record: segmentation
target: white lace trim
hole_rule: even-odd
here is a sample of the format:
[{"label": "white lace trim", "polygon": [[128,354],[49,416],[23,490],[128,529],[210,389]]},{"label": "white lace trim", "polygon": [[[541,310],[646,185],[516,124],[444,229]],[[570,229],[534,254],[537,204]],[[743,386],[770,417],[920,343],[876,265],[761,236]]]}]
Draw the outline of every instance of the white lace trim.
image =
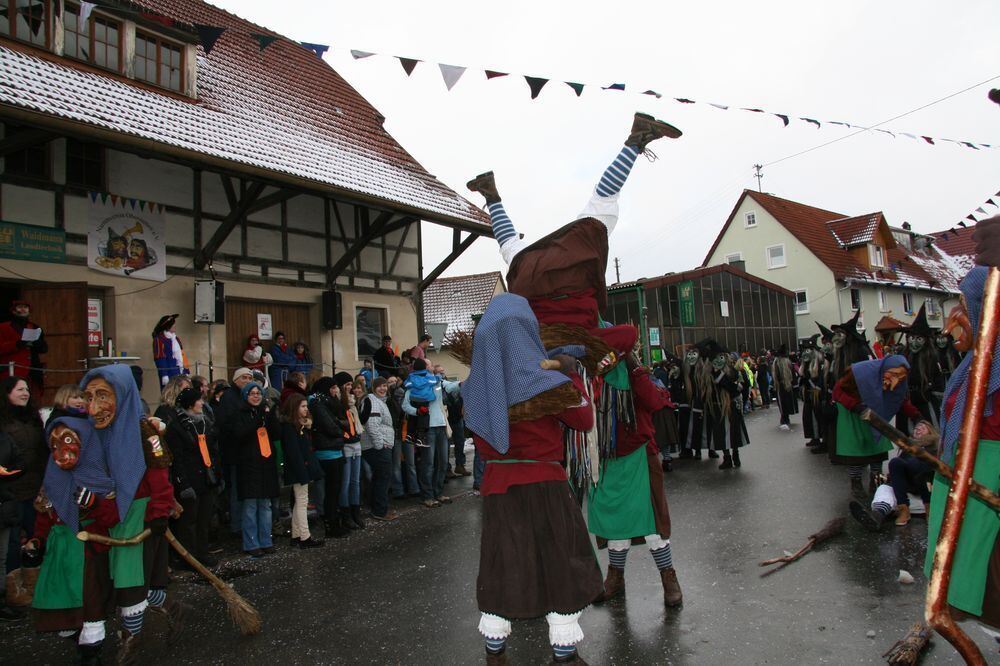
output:
[{"label": "white lace trim", "polygon": [[98,643],[104,640],[106,635],[105,630],[105,625],[104,621],[98,621],[94,622],[84,622],[77,642],[81,645],[90,645]]},{"label": "white lace trim", "polygon": [[144,600],[139,603],[132,606],[122,607],[120,609],[121,617],[129,617],[141,614],[146,610],[149,604],[147,600]]},{"label": "white lace trim", "polygon": [[584,635],[578,621],[581,615],[582,611],[567,615],[552,612],[545,615],[549,626],[549,637],[551,645],[560,645],[564,646],[575,645],[584,639]]},{"label": "white lace trim", "polygon": [[657,534],[652,534],[645,537],[645,542],[650,550],[658,550],[670,544],[670,539],[664,539]]},{"label": "white lace trim", "polygon": [[511,622],[501,617],[487,613],[482,613],[478,629],[485,638],[497,640],[502,640],[508,638],[512,632]]},{"label": "white lace trim", "polygon": [[608,540],[608,549],[616,551],[625,551],[630,549],[631,543],[631,539],[623,539],[619,540]]}]

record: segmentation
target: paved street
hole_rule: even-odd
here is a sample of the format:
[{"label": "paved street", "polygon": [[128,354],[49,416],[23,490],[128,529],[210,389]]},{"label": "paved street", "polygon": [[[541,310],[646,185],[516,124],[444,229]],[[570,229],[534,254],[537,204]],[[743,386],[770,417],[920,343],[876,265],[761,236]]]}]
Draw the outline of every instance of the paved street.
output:
[{"label": "paved street", "polygon": [[[921,614],[926,580],[921,570],[927,540],[925,522],[917,518],[909,526],[871,536],[850,520],[846,534],[772,576],[760,579],[758,561],[797,549],[831,518],[846,513],[847,473],[805,450],[800,431],[779,432],[775,409],[755,413],[749,420],[752,445],[744,451],[741,470],[719,472],[712,461],[679,463],[666,479],[674,524],[673,553],[686,601],[682,610],[664,610],[656,568],[645,548],[634,548],[628,560],[626,598],[584,612],[582,624],[586,637],[579,650],[591,664],[881,664],[880,656]],[[452,504],[432,511],[411,505],[396,524],[373,524],[364,532],[308,552],[285,549],[259,562],[236,561],[233,580],[236,589],[258,607],[264,618],[264,633],[251,639],[238,637],[213,590],[186,576],[171,589],[193,607],[182,639],[170,648],[147,652],[146,664],[243,664],[297,663],[473,664],[483,660],[474,592],[478,565],[480,500],[466,493]],[[25,623],[0,627],[0,661],[7,663],[66,663],[74,653],[71,644],[49,636],[35,636]],[[543,664],[549,660],[545,620],[516,624],[508,650],[514,664]],[[954,650],[941,639],[935,639],[922,664],[961,663]],[[989,657],[997,660],[997,645],[973,623],[964,625]],[[469,478],[449,482],[449,493],[468,492]],[[916,585],[901,585],[896,581],[900,568],[914,574]]]}]

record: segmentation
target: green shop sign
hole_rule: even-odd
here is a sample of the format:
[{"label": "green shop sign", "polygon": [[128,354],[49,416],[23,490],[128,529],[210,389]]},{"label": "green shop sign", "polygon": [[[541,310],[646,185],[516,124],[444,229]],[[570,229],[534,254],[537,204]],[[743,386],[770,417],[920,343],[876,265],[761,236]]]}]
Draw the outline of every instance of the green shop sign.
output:
[{"label": "green shop sign", "polygon": [[65,231],[58,229],[0,221],[0,257],[11,259],[56,263],[64,263],[66,259],[66,246]]},{"label": "green shop sign", "polygon": [[678,287],[681,325],[685,326],[693,326],[696,324],[694,295],[694,288],[693,281],[685,281],[680,283]]}]

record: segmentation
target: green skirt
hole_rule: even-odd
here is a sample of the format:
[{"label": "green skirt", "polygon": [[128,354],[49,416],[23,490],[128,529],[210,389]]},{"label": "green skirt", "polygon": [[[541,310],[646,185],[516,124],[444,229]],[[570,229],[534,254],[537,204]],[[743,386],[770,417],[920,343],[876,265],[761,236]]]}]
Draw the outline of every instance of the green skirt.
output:
[{"label": "green skirt", "polygon": [[[955,608],[977,616],[982,614],[982,609],[989,562],[1000,527],[1000,514],[970,493],[955,555],[948,592],[948,603]],[[930,578],[935,550],[944,514],[945,506],[951,483],[941,475],[935,475],[928,518],[928,546],[925,564],[925,573]],[[994,492],[1000,491],[1000,441],[980,440],[973,478]]]},{"label": "green skirt", "polygon": [[866,457],[875,456],[892,451],[893,444],[882,435],[875,441],[870,425],[842,405],[837,404],[836,455],[847,457]]},{"label": "green skirt", "polygon": [[[115,589],[145,586],[144,559],[144,548],[143,543],[133,545],[112,547],[110,551],[110,569]],[[150,498],[146,497],[133,501],[124,519],[109,530],[111,538],[127,539],[135,536],[144,530],[145,522],[145,511]]]},{"label": "green skirt", "polygon": [[657,532],[650,494],[649,472],[645,445],[627,456],[607,461],[602,468],[599,484],[590,490],[588,506],[588,528],[591,533],[608,540],[619,540],[646,536]]},{"label": "green skirt", "polygon": [[56,524],[51,529],[47,538],[44,558],[36,585],[32,604],[34,608],[42,610],[58,610],[80,608],[83,604],[84,569],[85,563],[85,544],[77,538],[65,524]]}]

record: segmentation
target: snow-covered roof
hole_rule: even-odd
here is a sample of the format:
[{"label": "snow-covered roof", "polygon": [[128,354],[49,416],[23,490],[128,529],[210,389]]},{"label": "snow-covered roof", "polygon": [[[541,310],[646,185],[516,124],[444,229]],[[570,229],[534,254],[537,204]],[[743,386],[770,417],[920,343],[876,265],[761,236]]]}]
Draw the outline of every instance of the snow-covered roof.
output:
[{"label": "snow-covered roof", "polygon": [[311,51],[284,38],[261,50],[251,33],[275,34],[200,0],[137,0],[133,4],[180,22],[227,28],[208,56],[197,49],[197,100],[156,90],[121,75],[83,67],[70,60],[47,54],[42,57],[0,45],[0,104],[178,148],[250,168],[314,182],[319,187],[392,207],[402,206],[429,220],[489,225],[485,213],[432,176],[382,128],[382,116],[335,71]]},{"label": "snow-covered roof", "polygon": [[844,247],[852,247],[871,242],[874,238],[883,219],[882,213],[872,213],[860,216],[833,220],[826,223],[827,228],[837,241]]},{"label": "snow-covered roof", "polygon": [[500,271],[487,273],[436,279],[423,292],[424,321],[428,323],[444,323],[448,325],[446,335],[461,331],[472,331],[475,323],[473,316],[483,313],[496,291],[499,282],[501,292],[506,291]]}]

